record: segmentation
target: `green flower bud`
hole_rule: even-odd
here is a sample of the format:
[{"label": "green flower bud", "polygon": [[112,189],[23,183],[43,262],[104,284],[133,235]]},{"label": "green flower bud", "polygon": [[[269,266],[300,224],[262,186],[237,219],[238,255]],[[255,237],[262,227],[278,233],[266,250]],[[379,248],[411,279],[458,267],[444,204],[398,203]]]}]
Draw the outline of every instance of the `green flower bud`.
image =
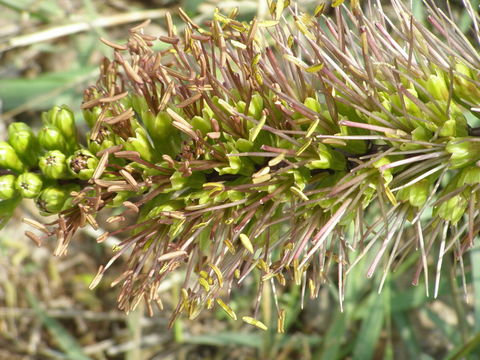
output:
[{"label": "green flower bud", "polygon": [[98,164],[98,159],[91,153],[87,150],[83,149],[82,150],[78,150],[71,156],[67,160],[68,168],[71,174],[79,179],[86,180],[90,179],[94,172]]},{"label": "green flower bud", "polygon": [[419,207],[423,206],[427,199],[430,194],[430,189],[431,183],[429,179],[422,179],[422,180],[406,188],[401,189],[397,194],[397,198],[400,200],[404,200],[409,201],[410,204],[415,207]]},{"label": "green flower bud", "polygon": [[457,223],[461,218],[464,214],[467,207],[468,203],[467,199],[461,193],[443,202],[437,207],[433,210],[433,216],[438,216],[447,221],[451,221],[453,225]]},{"label": "green flower bud", "polygon": [[119,191],[111,201],[105,206],[112,208],[117,208],[121,206],[123,202],[137,195],[135,192],[129,191]]},{"label": "green flower bud", "polygon": [[15,176],[11,174],[6,175],[0,176],[0,200],[6,200],[10,199],[14,197],[16,193],[15,184]]},{"label": "green flower bud", "polygon": [[141,113],[149,108],[146,100],[144,96],[132,95],[127,98],[130,100],[130,105],[136,113],[141,114]]},{"label": "green flower bud", "polygon": [[125,149],[131,151],[135,151],[139,153],[142,158],[147,161],[152,162],[156,158],[154,150],[150,142],[144,129],[142,128],[137,128],[135,131],[135,137],[128,138],[125,144]]},{"label": "green flower bud", "polygon": [[448,100],[449,94],[449,87],[445,79],[443,74],[439,71],[435,73],[437,74],[429,75],[427,80],[424,85],[426,89],[430,96],[437,100]]},{"label": "green flower bud", "polygon": [[92,154],[96,154],[101,151],[116,145],[123,143],[122,139],[110,131],[109,127],[103,126],[98,130],[98,132],[96,137],[94,141],[90,139],[91,135],[89,132],[87,136],[87,141],[88,149]]},{"label": "green flower bud", "polygon": [[451,165],[450,168],[455,169],[464,167],[473,163],[480,159],[480,142],[476,141],[468,141],[473,138],[463,137],[465,138],[457,138],[448,142],[445,148],[447,152],[452,154],[450,161]]},{"label": "green flower bud", "polygon": [[433,134],[433,133],[424,127],[420,126],[417,126],[412,132],[412,139],[416,141],[428,141],[432,138]]},{"label": "green flower bud", "polygon": [[40,211],[45,215],[55,214],[67,209],[69,209],[72,205],[73,197],[69,194],[73,191],[78,191],[80,187],[72,184],[61,188],[57,186],[49,186],[42,190],[36,201],[37,206]]},{"label": "green flower bud", "polygon": [[39,166],[42,172],[46,177],[54,179],[63,179],[68,177],[67,167],[66,160],[66,156],[61,152],[57,150],[53,150],[46,153],[39,161]]},{"label": "green flower bud", "polygon": [[45,126],[48,125],[54,125],[54,123],[53,121],[56,117],[61,108],[58,106],[53,106],[50,110],[46,112],[42,112],[42,121]]},{"label": "green flower bud", "polygon": [[248,111],[248,115],[252,117],[257,120],[260,120],[262,116],[262,112],[264,109],[264,102],[263,97],[258,93],[256,93],[252,96]]},{"label": "green flower bud", "polygon": [[211,124],[210,120],[203,117],[198,116],[194,116],[191,120],[191,123],[192,127],[196,130],[198,130],[203,134],[201,135],[205,135],[212,130]]},{"label": "green flower bud", "polygon": [[81,188],[80,185],[76,184],[68,184],[62,189],[65,191],[67,198],[63,206],[62,211],[70,208],[73,206],[73,202],[74,198],[71,194],[72,192],[76,192],[80,191]]},{"label": "green flower bud", "polygon": [[[251,175],[255,169],[252,160],[246,157],[232,156],[228,156],[229,166],[225,166],[220,168],[216,168],[216,171],[221,175],[228,174],[232,174]],[[231,153],[238,153],[238,150],[232,147]]]},{"label": "green flower bud", "polygon": [[72,141],[77,139],[77,131],[74,117],[73,113],[65,104],[60,107],[56,106],[48,112],[48,123],[58,128],[62,134],[65,138]]},{"label": "green flower bud", "polygon": [[40,151],[38,141],[31,128],[26,124],[22,122],[16,122],[9,125],[8,130],[9,140],[8,140],[10,144],[15,150],[18,155],[24,163],[30,167],[35,166],[38,160],[38,156]]},{"label": "green flower bud", "polygon": [[172,125],[172,119],[168,113],[164,111],[160,112],[155,116],[149,109],[141,111],[141,117],[146,129],[154,144],[156,149],[163,154],[175,155],[178,151],[180,147],[181,136],[180,135],[180,131]]},{"label": "green flower bud", "polygon": [[184,201],[180,200],[169,200],[164,203],[160,205],[156,206],[146,215],[146,219],[152,219],[157,217],[163,212],[168,212],[180,210],[185,206]]},{"label": "green flower bud", "polygon": [[480,183],[480,167],[475,166],[471,166],[469,167],[463,168],[460,174],[459,175],[458,182],[458,186],[469,185],[474,185]]},{"label": "green flower bud", "polygon": [[480,91],[474,80],[473,72],[470,67],[462,63],[458,63],[455,65],[454,82],[454,96],[460,99],[464,99],[472,103],[477,103],[480,99]]},{"label": "green flower bud", "polygon": [[74,188],[70,187],[62,188],[54,186],[50,186],[43,189],[36,201],[36,204],[40,211],[47,214],[53,214],[58,213],[65,209],[69,207],[69,203],[67,200],[71,199],[70,194],[73,189]]},{"label": "green flower bud", "polygon": [[457,125],[455,120],[447,120],[440,129],[439,134],[440,136],[445,137],[454,137],[457,135],[456,132]]},{"label": "green flower bud", "polygon": [[[38,139],[40,144],[44,149],[49,150],[59,150],[63,152],[68,153],[70,148],[67,143],[66,139],[61,132],[56,126],[50,125],[46,125],[42,127],[38,135]],[[74,141],[74,139],[68,139]]]},{"label": "green flower bud", "polygon": [[15,150],[11,145],[4,141],[0,141],[0,168],[10,169],[16,172],[21,173],[25,171],[25,165],[20,159]]},{"label": "green flower bud", "polygon": [[[381,171],[384,182],[387,186],[393,180],[392,169],[389,169]],[[383,166],[391,163],[390,159],[386,157],[383,157],[373,163],[373,165],[376,169],[380,169]],[[375,186],[372,187],[375,188]]]},{"label": "green flower bud", "polygon": [[304,102],[305,107],[306,106],[313,111],[317,113],[320,113],[321,111],[321,106],[319,102],[315,99],[310,97],[307,97]]},{"label": "green flower bud", "polygon": [[12,122],[8,127],[8,132],[9,138],[13,133],[17,132],[22,131],[31,131],[33,132],[30,126],[27,124],[23,122]]},{"label": "green flower bud", "polygon": [[102,109],[100,106],[96,106],[90,109],[83,110],[83,118],[90,128],[93,128],[96,122],[102,111]]},{"label": "green flower bud", "polygon": [[341,170],[345,169],[346,165],[346,161],[343,155],[337,151],[331,149],[325,145],[320,142],[317,146],[317,153],[320,159],[311,160],[306,166],[307,168],[312,169],[330,169]]},{"label": "green flower bud", "polygon": [[176,171],[170,178],[172,186],[172,190],[179,190],[187,188],[202,188],[202,186],[205,182],[205,175],[202,173],[194,173],[190,176],[184,177],[181,172]]},{"label": "green flower bud", "polygon": [[241,152],[247,152],[251,151],[254,147],[254,146],[253,142],[243,138],[239,138],[235,143],[235,147]]},{"label": "green flower bud", "polygon": [[43,184],[41,177],[34,173],[28,172],[22,174],[17,177],[15,184],[16,189],[19,191],[20,195],[24,198],[33,198],[38,196],[42,188]]},{"label": "green flower bud", "polygon": [[229,200],[229,201],[233,202],[241,200],[245,198],[245,193],[235,190],[227,190],[226,193]]},{"label": "green flower bud", "polygon": [[[403,97],[403,103],[400,95],[394,94],[387,95],[388,99],[389,98],[392,104],[392,111],[397,112],[399,116],[403,113],[398,113],[405,105],[405,110],[410,114],[415,116],[422,117],[423,114],[416,103],[412,101],[409,97],[405,96],[401,96]],[[418,98],[418,94],[414,87],[411,85],[406,89],[413,97]]]}]

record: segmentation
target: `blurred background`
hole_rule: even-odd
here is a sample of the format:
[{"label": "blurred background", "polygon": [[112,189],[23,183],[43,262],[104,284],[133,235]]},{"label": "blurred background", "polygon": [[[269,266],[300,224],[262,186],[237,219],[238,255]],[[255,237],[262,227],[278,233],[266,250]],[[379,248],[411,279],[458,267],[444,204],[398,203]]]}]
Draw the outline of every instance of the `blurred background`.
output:
[{"label": "blurred background", "polygon": [[[127,316],[116,308],[117,289],[108,286],[123,266],[120,258],[93,292],[88,287],[99,266],[108,262],[118,238],[97,245],[95,238],[100,234],[88,228],[78,233],[66,256],[59,258],[52,256],[54,240],[39,248],[24,235],[24,230],[32,230],[20,220],[27,217],[40,220],[32,202],[24,201],[9,224],[0,231],[0,360],[39,359],[321,359],[480,359],[480,247],[473,249],[464,260],[465,279],[460,274],[446,256],[439,298],[426,297],[424,284],[411,285],[415,256],[406,260],[390,277],[381,293],[377,292],[380,278],[366,279],[366,263],[360,263],[349,275],[343,313],[339,310],[338,294],[335,283],[325,284],[318,299],[301,299],[301,288],[291,285],[281,293],[278,300],[287,313],[284,335],[275,333],[277,318],[270,290],[266,286],[261,306],[261,320],[273,330],[262,331],[230,318],[221,310],[205,311],[196,320],[180,319],[168,330],[169,315],[178,297],[181,275],[170,277],[162,288],[165,310],[149,318],[141,307]],[[35,128],[41,126],[40,114],[54,105],[67,104],[74,110],[79,127],[85,127],[80,112],[83,88],[96,81],[100,59],[112,55],[111,49],[97,39],[103,37],[122,44],[129,28],[147,19],[153,19],[146,32],[157,36],[165,34],[164,13],[169,10],[180,28],[181,24],[175,16],[180,5],[198,24],[210,19],[216,6],[225,13],[238,6],[241,20],[269,17],[267,2],[248,0],[143,0],[132,1],[122,0],[0,0],[0,141],[6,137],[6,128],[11,121],[23,121]],[[238,314],[252,314],[258,279],[253,276],[242,288],[234,290],[231,305]],[[468,34],[471,24],[461,1],[450,1],[451,9],[461,28]],[[413,1],[413,12],[418,19],[425,21],[425,8],[421,1]],[[313,11],[319,1],[301,0],[299,6]],[[434,1],[440,6],[447,9],[445,1]],[[473,0],[472,5],[478,10],[478,0]]]}]

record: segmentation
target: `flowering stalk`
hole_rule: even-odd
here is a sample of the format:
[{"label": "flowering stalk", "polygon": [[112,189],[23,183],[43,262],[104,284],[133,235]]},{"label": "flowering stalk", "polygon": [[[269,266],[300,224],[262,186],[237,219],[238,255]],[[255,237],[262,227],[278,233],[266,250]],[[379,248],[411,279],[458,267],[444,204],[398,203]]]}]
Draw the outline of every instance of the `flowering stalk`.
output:
[{"label": "flowering stalk", "polygon": [[[75,231],[88,223],[96,228],[95,215],[105,207],[123,207],[124,211],[107,222],[127,222],[133,215],[137,220],[99,238],[99,243],[110,235],[126,234],[111,262],[100,269],[91,286],[95,287],[115,259],[129,253],[128,267],[113,284],[121,284],[119,307],[128,312],[144,300],[150,313],[155,302],[162,308],[157,289],[166,276],[179,267],[186,269],[180,300],[172,318],[183,312],[194,319],[202,308],[218,305],[233,318],[237,316],[222,299],[254,269],[274,290],[290,279],[315,297],[334,268],[342,285],[348,272],[374,247],[378,249],[367,275],[381,268],[384,282],[395,258],[420,251],[414,283],[424,274],[428,292],[428,258],[441,262],[450,249],[460,258],[479,231],[480,138],[472,120],[478,118],[480,55],[450,19],[433,6],[429,18],[435,34],[419,23],[398,0],[391,1],[398,19],[390,22],[378,3],[374,14],[365,15],[356,0],[348,6],[334,1],[336,22],[322,15],[323,7],[319,5],[314,16],[283,7],[283,2],[271,2],[272,20],[243,22],[236,19],[236,11],[226,16],[216,11],[212,21],[202,28],[180,11],[186,27],[179,35],[167,15],[168,33],[158,39],[169,48],[156,53],[152,48],[158,38],[144,33],[145,23],[132,29],[126,46],[102,40],[114,49],[114,60],[104,59],[97,85],[86,89],[82,110],[91,129],[84,147],[78,143],[70,110],[56,107],[44,116],[45,125],[38,138],[44,153],[38,167],[49,182],[36,201],[43,213],[59,213],[58,221],[39,229],[58,238],[56,254],[63,254]],[[5,148],[0,158],[10,177],[0,181],[2,197],[15,197],[11,176],[21,175],[27,165]],[[246,315],[243,320],[262,329],[266,325]],[[433,208],[433,216],[427,222],[420,215]],[[435,292],[437,296],[441,265],[435,275]],[[412,228],[416,236],[403,237],[406,228]],[[69,184],[70,188],[58,189],[59,180]],[[353,259],[349,251],[354,248],[360,253]],[[345,292],[340,284],[340,302]],[[353,228],[355,237],[345,236]]]}]

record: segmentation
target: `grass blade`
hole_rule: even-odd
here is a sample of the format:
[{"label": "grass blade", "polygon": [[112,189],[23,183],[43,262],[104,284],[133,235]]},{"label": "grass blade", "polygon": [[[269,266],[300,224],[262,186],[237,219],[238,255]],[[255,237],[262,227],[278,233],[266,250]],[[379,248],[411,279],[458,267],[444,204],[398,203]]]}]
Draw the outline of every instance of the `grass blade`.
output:
[{"label": "grass blade", "polygon": [[384,308],[385,292],[378,294],[374,292],[370,295],[368,310],[362,324],[355,342],[353,353],[353,360],[367,360],[373,358],[375,350],[384,322],[385,313]]},{"label": "grass blade", "polygon": [[41,322],[45,326],[52,337],[58,344],[61,350],[64,351],[68,359],[77,360],[89,360],[90,358],[85,355],[81,347],[77,342],[59,322],[53,318],[47,315],[47,314],[40,304],[36,297],[32,294],[28,292],[28,300],[30,305]]},{"label": "grass blade", "polygon": [[480,246],[477,241],[477,245],[470,251],[470,259],[472,267],[472,279],[474,292],[473,297],[474,319],[474,328],[476,332],[480,332]]}]

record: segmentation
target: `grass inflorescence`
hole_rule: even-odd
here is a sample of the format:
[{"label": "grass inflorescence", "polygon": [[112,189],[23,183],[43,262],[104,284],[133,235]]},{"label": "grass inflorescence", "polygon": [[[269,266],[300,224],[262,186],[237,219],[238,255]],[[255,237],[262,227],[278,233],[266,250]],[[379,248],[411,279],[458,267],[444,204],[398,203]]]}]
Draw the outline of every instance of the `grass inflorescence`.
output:
[{"label": "grass inflorescence", "polygon": [[[97,83],[84,91],[83,116],[90,128],[83,145],[68,107],[56,107],[44,114],[44,126],[36,136],[25,124],[13,123],[8,143],[0,144],[0,165],[4,168],[0,182],[1,205],[5,218],[21,197],[35,198],[41,213],[58,213],[58,220],[46,225],[30,222],[47,236],[57,236],[56,255],[64,254],[76,230],[88,224],[97,229],[96,215],[105,207],[122,209],[106,222],[126,224],[98,238],[99,243],[111,235],[123,235],[112,260],[100,269],[91,286],[95,287],[113,262],[123,254],[128,254],[127,267],[114,283],[120,285],[119,307],[128,312],[144,300],[151,314],[155,303],[162,308],[157,289],[169,273],[183,267],[185,278],[173,319],[182,312],[194,319],[204,307],[220,306],[231,318],[238,318],[226,301],[232,288],[242,283],[253,270],[259,272],[261,280],[275,292],[288,283],[298,284],[316,298],[323,283],[337,282],[342,305],[345,279],[351,269],[370,251],[377,252],[366,273],[383,272],[380,290],[390,271],[412,253],[419,253],[413,283],[424,277],[427,291],[430,278],[434,278],[434,295],[438,293],[443,257],[450,253],[463,269],[462,256],[479,232],[480,146],[478,118],[480,98],[477,17],[467,5],[474,27],[473,45],[450,18],[432,4],[428,7],[430,28],[420,24],[400,1],[393,0],[394,20],[385,15],[379,2],[372,2],[364,9],[354,0],[348,6],[336,0],[333,19],[322,15],[326,6],[319,5],[312,16],[280,1],[270,3],[271,20],[239,21],[235,11],[227,15],[216,12],[207,24],[196,24],[180,10],[186,28],[179,34],[167,14],[167,33],[159,37],[146,34],[147,22],[132,28],[126,45],[101,39],[113,49],[113,57],[102,62]],[[265,325],[254,317],[242,316],[245,322],[263,329]],[[435,274],[429,274],[428,265],[432,260],[438,265]],[[262,296],[262,284],[256,297],[255,316]],[[29,232],[37,243],[43,240]],[[164,50],[153,50],[159,42]],[[277,308],[281,320],[285,311]]]}]

